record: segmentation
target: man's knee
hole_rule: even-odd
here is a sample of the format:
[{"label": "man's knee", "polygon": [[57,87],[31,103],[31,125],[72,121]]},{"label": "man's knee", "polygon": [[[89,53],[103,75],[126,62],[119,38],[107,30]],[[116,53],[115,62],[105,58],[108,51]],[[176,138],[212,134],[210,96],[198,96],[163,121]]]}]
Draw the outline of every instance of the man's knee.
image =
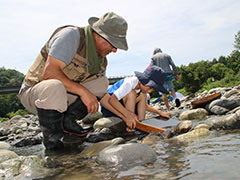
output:
[{"label": "man's knee", "polygon": [[60,112],[63,112],[67,110],[67,92],[62,82],[58,80],[53,79],[51,80],[47,80],[43,81],[37,85],[36,86],[38,87],[33,87],[36,89],[36,93],[38,97],[35,102],[35,105],[39,108],[45,109],[49,109],[56,110]]}]

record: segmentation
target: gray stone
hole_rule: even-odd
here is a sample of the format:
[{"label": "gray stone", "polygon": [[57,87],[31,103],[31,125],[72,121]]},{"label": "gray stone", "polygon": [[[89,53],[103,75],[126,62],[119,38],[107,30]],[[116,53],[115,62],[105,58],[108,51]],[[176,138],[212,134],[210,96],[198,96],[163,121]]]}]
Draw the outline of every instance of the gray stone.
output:
[{"label": "gray stone", "polygon": [[80,157],[81,157],[85,158],[94,156],[99,155],[97,154],[105,148],[111,145],[114,145],[123,143],[126,141],[123,138],[119,137],[111,140],[99,142],[92,145],[85,149],[80,153]]},{"label": "gray stone", "polygon": [[126,130],[126,126],[122,119],[121,119],[117,117],[104,117],[106,118],[101,118],[96,121],[93,126],[95,130],[96,129],[99,129],[108,128],[113,132],[125,132]]},{"label": "gray stone", "polygon": [[135,143],[128,143],[126,144],[122,144],[109,147],[102,150],[99,154],[97,158],[97,161],[102,164],[109,166],[114,167],[125,170],[132,167],[139,165],[143,165],[155,161],[157,156],[156,155],[155,151],[149,146],[145,144]]},{"label": "gray stone", "polygon": [[217,114],[219,115],[224,114],[229,111],[239,106],[239,100],[229,99],[219,99],[212,101],[209,105],[209,109],[212,113]]}]

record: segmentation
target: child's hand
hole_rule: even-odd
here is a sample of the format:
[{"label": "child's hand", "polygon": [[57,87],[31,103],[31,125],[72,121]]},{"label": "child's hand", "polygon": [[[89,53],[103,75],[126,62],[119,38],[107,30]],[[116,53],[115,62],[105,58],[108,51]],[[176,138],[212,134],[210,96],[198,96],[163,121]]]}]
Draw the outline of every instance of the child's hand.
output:
[{"label": "child's hand", "polygon": [[133,129],[135,129],[136,125],[136,121],[138,121],[138,119],[137,115],[129,111],[129,113],[125,115],[125,117],[123,119],[125,122],[128,128],[132,130]]},{"label": "child's hand", "polygon": [[161,115],[159,116],[165,117],[169,119],[170,118],[170,114],[165,112],[160,111],[162,112],[158,114]]}]

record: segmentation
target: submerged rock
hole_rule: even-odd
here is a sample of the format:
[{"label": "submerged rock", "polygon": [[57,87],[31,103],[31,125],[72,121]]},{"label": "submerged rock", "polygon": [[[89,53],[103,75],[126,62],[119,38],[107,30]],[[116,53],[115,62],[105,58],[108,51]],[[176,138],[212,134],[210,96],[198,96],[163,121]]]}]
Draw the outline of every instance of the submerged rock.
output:
[{"label": "submerged rock", "polygon": [[142,165],[153,162],[157,159],[157,156],[154,150],[149,146],[145,144],[135,143],[126,143],[128,144],[124,144],[116,145],[106,148],[100,152],[97,158],[97,162],[111,167],[115,167],[121,169],[127,169],[138,165]]},{"label": "submerged rock", "polygon": [[105,148],[111,145],[114,145],[123,143],[126,141],[123,138],[119,137],[120,138],[116,138],[108,141],[104,141],[97,143],[93,144],[87,148],[83,150],[80,154],[80,157],[85,158],[86,158],[98,155],[98,153],[104,149]]}]

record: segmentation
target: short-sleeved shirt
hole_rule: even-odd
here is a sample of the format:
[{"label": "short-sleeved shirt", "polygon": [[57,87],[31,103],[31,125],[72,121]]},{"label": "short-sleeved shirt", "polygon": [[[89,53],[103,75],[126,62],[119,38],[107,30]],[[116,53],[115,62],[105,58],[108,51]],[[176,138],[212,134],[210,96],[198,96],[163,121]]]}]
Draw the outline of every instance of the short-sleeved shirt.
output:
[{"label": "short-sleeved shirt", "polygon": [[121,80],[112,85],[108,90],[108,92],[111,96],[113,94],[118,98],[116,99],[120,100],[133,90],[137,85],[139,81],[137,77],[133,76],[135,77],[128,77]]},{"label": "short-sleeved shirt", "polygon": [[77,27],[66,27],[55,34],[50,40],[48,45],[49,55],[58,59],[64,62],[65,62],[66,65],[69,65],[76,54],[78,46],[80,39],[80,33]]}]

